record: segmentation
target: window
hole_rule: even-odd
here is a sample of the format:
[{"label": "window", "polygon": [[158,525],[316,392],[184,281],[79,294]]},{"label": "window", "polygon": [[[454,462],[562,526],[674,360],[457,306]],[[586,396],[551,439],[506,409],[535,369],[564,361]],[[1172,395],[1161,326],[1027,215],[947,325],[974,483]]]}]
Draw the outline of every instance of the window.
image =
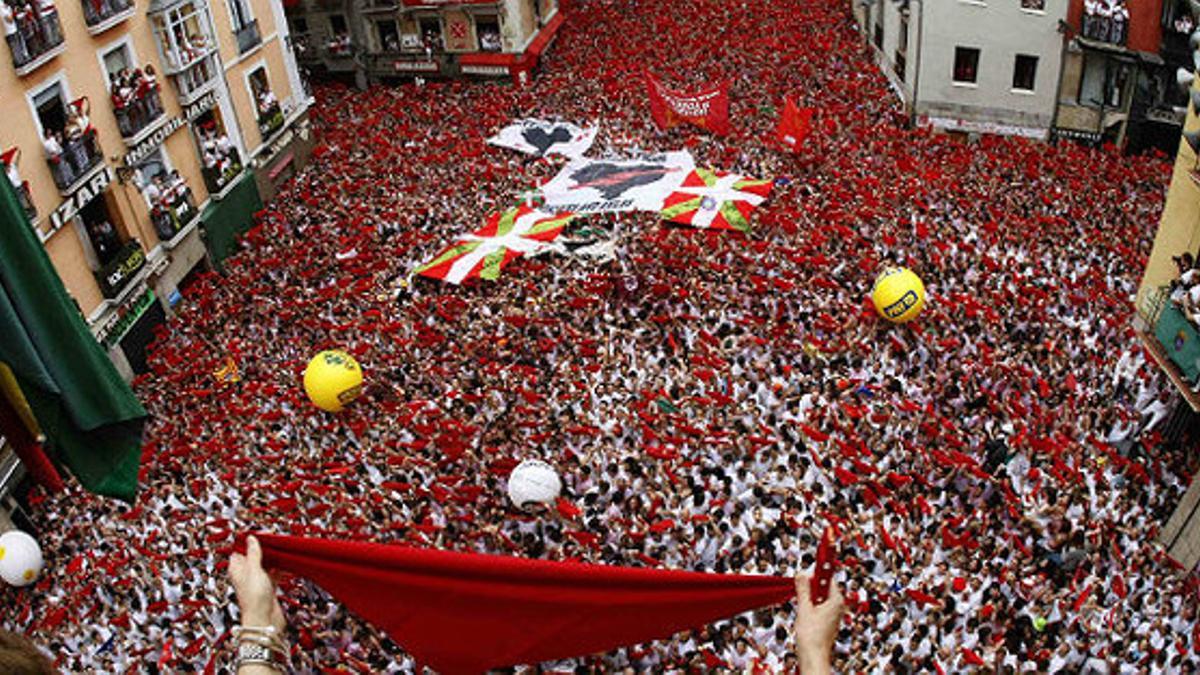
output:
[{"label": "window", "polygon": [[1040,11],[1044,11],[1045,7],[1045,0],[1021,0],[1021,8],[1025,10]]},{"label": "window", "polygon": [[107,202],[110,192],[106,190],[103,194],[98,195],[79,210],[79,223],[94,256],[96,269],[103,268],[119,256],[124,242],[122,236],[113,222]]},{"label": "window", "polygon": [[398,26],[395,20],[380,20],[375,23],[377,38],[377,43],[380,50],[386,52],[396,52],[400,51],[400,44]]},{"label": "window", "polygon": [[479,51],[497,52],[501,50],[501,36],[498,18],[494,16],[489,16],[485,17],[481,16],[476,18],[476,32],[478,43],[478,47]]},{"label": "window", "polygon": [[44,153],[56,183],[61,190],[67,190],[83,177],[101,161],[102,157],[97,141],[95,129],[90,122],[90,104],[85,97],[68,103],[64,87],[56,81],[33,96],[32,100],[42,132]]},{"label": "window", "polygon": [[192,192],[180,174],[169,167],[161,146],[135,166],[135,181],[150,210],[150,216],[158,238],[162,241],[170,241],[198,214]]},{"label": "window", "polygon": [[1104,54],[1089,52],[1086,56],[1083,74],[1081,80],[1078,101],[1081,105],[1095,107],[1122,108],[1124,104],[1125,92],[1131,73],[1129,65],[1108,58]]},{"label": "window", "polygon": [[884,35],[884,31],[881,18],[877,20],[874,26],[874,33],[873,37],[874,43],[877,48],[882,49],[883,47]]},{"label": "window", "polygon": [[296,17],[289,17],[293,33],[301,35],[307,34],[308,30],[307,18],[298,16]]},{"label": "window", "polygon": [[1036,75],[1038,62],[1038,57],[1030,55],[1018,54],[1015,58],[1012,89],[1016,90],[1033,92],[1035,88]]},{"label": "window", "polygon": [[957,83],[966,83],[973,84],[977,82],[978,66],[980,51],[978,48],[965,47],[956,47],[953,74],[953,81]]},{"label": "window", "polygon": [[258,123],[262,139],[265,141],[283,126],[284,118],[281,108],[275,96],[270,89],[267,72],[265,66],[257,66],[247,77],[248,82],[258,114]]},{"label": "window", "polygon": [[121,135],[126,139],[134,137],[164,113],[159,94],[159,86],[153,65],[147,64],[144,69],[136,67],[132,54],[127,43],[119,45],[103,55],[103,60],[111,102]]},{"label": "window", "polygon": [[218,194],[237,177],[242,170],[241,158],[237,147],[228,136],[219,109],[213,108],[198,116],[193,124],[193,129],[203,163],[202,174],[209,194]]},{"label": "window", "polygon": [[235,32],[236,32],[247,26],[254,20],[249,7],[245,0],[228,0],[232,26]]},{"label": "window", "polygon": [[347,26],[345,18],[343,15],[334,14],[329,16],[330,29],[335,36],[347,33]]},{"label": "window", "polygon": [[418,22],[422,43],[427,52],[444,50],[441,22],[438,17],[421,17]]}]

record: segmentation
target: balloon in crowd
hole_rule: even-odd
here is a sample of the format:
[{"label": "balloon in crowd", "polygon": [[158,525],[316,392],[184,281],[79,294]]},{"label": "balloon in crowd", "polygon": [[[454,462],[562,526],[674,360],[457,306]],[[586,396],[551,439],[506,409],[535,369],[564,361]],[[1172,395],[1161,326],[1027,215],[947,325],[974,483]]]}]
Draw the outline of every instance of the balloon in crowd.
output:
[{"label": "balloon in crowd", "polygon": [[36,540],[28,534],[19,530],[11,530],[0,535],[0,576],[7,584],[20,587],[32,584],[39,576],[43,566],[42,550]]},{"label": "balloon in crowd", "polygon": [[925,289],[922,280],[910,269],[902,267],[888,267],[876,278],[872,292],[872,301],[880,316],[893,323],[906,323],[915,318],[922,310],[925,300]]},{"label": "balloon in crowd", "polygon": [[509,477],[508,484],[508,494],[514,505],[520,508],[536,503],[547,504],[553,502],[559,495],[562,487],[560,478],[553,467],[541,460],[527,459],[515,467]]},{"label": "balloon in crowd", "polygon": [[311,402],[320,409],[329,412],[339,412],[362,393],[363,374],[359,365],[351,355],[341,350],[327,350],[319,353],[310,361],[304,372],[304,388]]}]

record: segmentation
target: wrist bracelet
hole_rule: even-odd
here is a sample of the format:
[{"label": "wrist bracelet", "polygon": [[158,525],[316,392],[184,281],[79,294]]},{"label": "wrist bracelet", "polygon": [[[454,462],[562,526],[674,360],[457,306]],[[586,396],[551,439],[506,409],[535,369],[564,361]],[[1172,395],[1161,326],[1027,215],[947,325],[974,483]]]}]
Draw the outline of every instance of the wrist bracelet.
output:
[{"label": "wrist bracelet", "polygon": [[238,648],[237,655],[234,665],[235,671],[245,665],[259,665],[269,667],[282,673],[286,672],[283,664],[275,658],[272,650],[260,644],[249,642],[240,642]]},{"label": "wrist bracelet", "polygon": [[243,635],[236,638],[239,642],[258,644],[277,652],[282,656],[286,657],[287,651],[286,647],[280,639],[265,636],[253,635]]}]

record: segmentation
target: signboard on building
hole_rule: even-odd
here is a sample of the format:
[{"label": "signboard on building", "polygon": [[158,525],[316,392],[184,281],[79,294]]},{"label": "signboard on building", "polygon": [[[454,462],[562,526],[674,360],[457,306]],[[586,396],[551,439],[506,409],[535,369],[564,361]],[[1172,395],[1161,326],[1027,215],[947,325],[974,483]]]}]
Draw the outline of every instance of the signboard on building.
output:
[{"label": "signboard on building", "polygon": [[97,341],[107,348],[119,342],[140,317],[155,303],[156,297],[152,289],[146,289],[145,291],[132,297],[109,316],[103,325],[95,333]]},{"label": "signboard on building", "polygon": [[132,168],[161,145],[178,129],[191,122],[210,109],[216,104],[216,93],[214,89],[206,93],[202,97],[185,108],[183,116],[169,119],[127,153],[122,161],[124,166]]},{"label": "signboard on building", "polygon": [[461,67],[461,72],[464,74],[493,76],[505,76],[509,75],[509,70],[507,66],[484,65],[467,64]]},{"label": "signboard on building", "polygon": [[918,126],[931,126],[940,130],[970,133],[1018,136],[1040,140],[1046,140],[1048,133],[1047,129],[1020,126],[990,122],[981,122],[963,119],[921,115],[918,119]]},{"label": "signboard on building", "polygon": [[436,62],[428,61],[398,61],[394,62],[393,66],[395,71],[400,72],[428,72],[435,73],[439,71],[439,66]]},{"label": "signboard on building", "polygon": [[105,166],[75,191],[68,196],[50,215],[52,229],[47,233],[39,235],[43,241],[60,228],[68,221],[77,215],[79,211],[105,190],[112,181],[114,176],[112,170]]}]

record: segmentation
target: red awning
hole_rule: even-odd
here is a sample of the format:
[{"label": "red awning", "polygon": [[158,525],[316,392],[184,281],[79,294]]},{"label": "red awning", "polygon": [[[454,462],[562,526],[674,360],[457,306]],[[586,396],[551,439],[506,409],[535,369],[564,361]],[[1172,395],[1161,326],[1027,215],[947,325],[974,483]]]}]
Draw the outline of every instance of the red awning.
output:
[{"label": "red awning", "polygon": [[542,29],[530,44],[526,51],[526,55],[535,58],[539,57],[549,43],[553,38],[564,19],[562,11],[560,9],[551,20]]},{"label": "red awning", "polygon": [[484,53],[473,53],[463,54],[458,57],[458,61],[462,65],[502,66],[507,67],[515,65],[521,60],[522,55],[518,54],[504,53]]}]

